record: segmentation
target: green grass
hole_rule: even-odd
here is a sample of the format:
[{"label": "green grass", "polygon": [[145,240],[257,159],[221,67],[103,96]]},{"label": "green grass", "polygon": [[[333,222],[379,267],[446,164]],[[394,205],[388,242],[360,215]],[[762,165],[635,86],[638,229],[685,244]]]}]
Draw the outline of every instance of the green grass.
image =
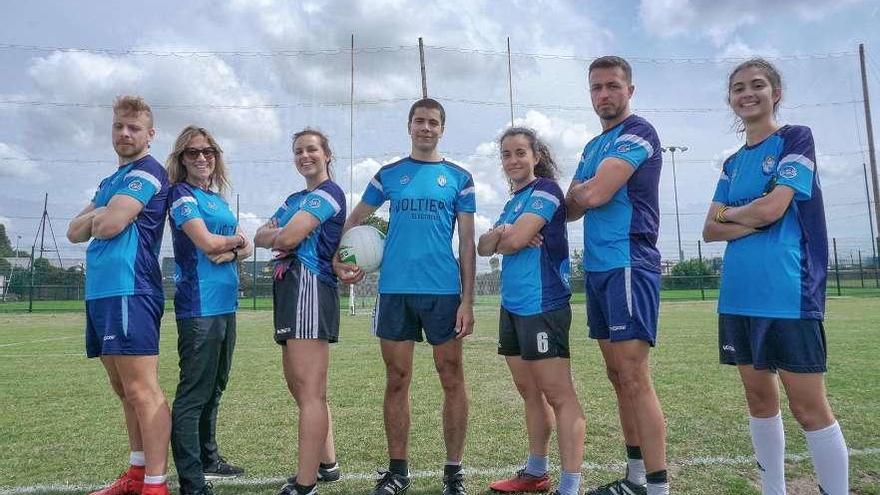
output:
[{"label": "green grass", "polygon": [[[83,358],[83,316],[81,312],[0,314],[0,493],[18,487],[54,484],[97,485],[116,476],[127,460],[126,440],[119,404],[111,393],[100,363]],[[675,493],[702,494],[756,494],[757,473],[752,464],[696,465],[684,461],[705,457],[731,458],[752,455],[743,396],[734,368],[718,366],[714,301],[666,301],[661,308],[661,340],[652,357],[656,387],[667,417],[671,482]],[[279,350],[271,338],[271,311],[242,311],[239,315],[239,335],[230,385],[223,399],[218,437],[225,456],[247,468],[250,478],[279,478],[293,471],[297,412],[281,376]],[[329,389],[340,461],[348,473],[367,473],[387,463],[381,413],[384,373],[375,339],[369,335],[369,316],[343,317],[341,342],[333,347]],[[835,297],[828,302],[829,394],[851,449],[880,448],[880,402],[877,398],[880,368],[877,358],[880,299]],[[521,403],[501,357],[496,355],[497,308],[487,301],[477,309],[477,331],[466,343],[466,373],[471,400],[471,416],[465,462],[469,468],[504,469],[521,463],[526,451]],[[575,304],[572,331],[572,367],[588,423],[585,461],[607,467],[584,471],[585,486],[594,486],[619,474],[613,465],[623,460],[623,448],[612,389],[605,377],[601,356],[595,343],[587,340],[582,304]],[[441,396],[428,345],[418,345],[415,360],[411,465],[414,470],[438,471],[444,456],[439,415]],[[851,458],[853,489],[858,493],[880,494],[880,453]],[[162,387],[171,398],[176,384],[176,331],[170,311],[164,319],[160,373]],[[816,493],[809,459],[788,464],[791,493]],[[323,494],[365,493],[371,488],[368,479],[350,479],[320,489]],[[219,494],[276,494],[277,483],[250,486],[216,485]],[[790,414],[784,413],[789,453],[806,453],[806,444]],[[471,494],[485,493],[494,475],[468,475],[467,484]],[[410,494],[437,493],[438,479],[417,477]]]}]

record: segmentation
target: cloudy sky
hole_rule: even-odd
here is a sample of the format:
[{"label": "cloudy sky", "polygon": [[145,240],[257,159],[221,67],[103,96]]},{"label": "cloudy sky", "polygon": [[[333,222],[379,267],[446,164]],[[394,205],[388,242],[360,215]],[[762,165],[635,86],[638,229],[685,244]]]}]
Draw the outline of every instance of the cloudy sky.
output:
[{"label": "cloudy sky", "polygon": [[[506,47],[510,37],[515,123],[534,127],[553,145],[567,187],[583,145],[601,130],[585,89],[585,68],[593,57],[612,53],[629,58],[635,70],[634,110],[654,123],[664,145],[688,145],[688,151],[675,157],[683,251],[696,256],[696,243],[722,160],[742,144],[725,103],[727,73],[740,59],[758,54],[772,59],[783,72],[785,91],[780,121],[812,126],[816,140],[830,232],[848,252],[871,245],[861,163],[868,159],[857,50],[860,42],[867,46],[869,89],[880,103],[880,1],[758,0],[527,1],[447,0],[442,2],[229,0],[183,2],[157,1],[132,4],[113,2],[4,2],[0,51],[0,221],[22,249],[33,242],[45,192],[62,257],[80,257],[84,247],[69,245],[63,237],[68,220],[88,202],[98,182],[117,166],[110,142],[111,103],[116,94],[141,94],[153,105],[158,133],[152,153],[163,162],[178,131],[191,122],[213,130],[230,165],[234,188],[231,203],[238,197],[244,227],[252,233],[288,194],[304,186],[291,164],[289,135],[309,125],[328,132],[336,155],[335,175],[356,199],[379,166],[407,154],[406,111],[421,92],[417,38],[424,37],[429,95],[443,101],[449,114],[441,152],[473,172],[478,190],[478,232],[489,226],[508,197],[494,138],[510,123]],[[670,260],[677,256],[672,161],[666,154],[661,182],[661,252]],[[352,33],[354,37],[354,109],[350,107]],[[569,225],[573,247],[579,245],[581,226]],[[723,246],[715,244],[703,251],[716,254]]]}]

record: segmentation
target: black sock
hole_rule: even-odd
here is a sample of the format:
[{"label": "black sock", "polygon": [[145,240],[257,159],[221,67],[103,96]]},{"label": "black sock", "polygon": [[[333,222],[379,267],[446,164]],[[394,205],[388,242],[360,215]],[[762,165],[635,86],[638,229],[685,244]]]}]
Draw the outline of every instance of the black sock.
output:
[{"label": "black sock", "polygon": [[333,468],[333,467],[337,465],[337,462],[335,461],[328,463],[321,462],[320,464],[320,468],[327,469]]},{"label": "black sock", "polygon": [[307,486],[299,485],[301,484],[295,482],[294,487],[296,491],[299,495],[306,495],[314,489],[316,485],[314,484]]},{"label": "black sock", "polygon": [[651,472],[646,474],[646,479],[648,484],[662,484],[668,482],[667,474],[667,470],[662,470]]},{"label": "black sock", "polygon": [[629,459],[643,459],[641,451],[640,446],[636,446],[626,445],[627,457]]},{"label": "black sock", "polygon": [[459,464],[444,464],[444,476],[452,476],[458,473],[462,470],[462,466]]},{"label": "black sock", "polygon": [[389,464],[389,471],[393,473],[398,475],[407,477],[409,476],[408,463],[406,459],[390,459]]}]

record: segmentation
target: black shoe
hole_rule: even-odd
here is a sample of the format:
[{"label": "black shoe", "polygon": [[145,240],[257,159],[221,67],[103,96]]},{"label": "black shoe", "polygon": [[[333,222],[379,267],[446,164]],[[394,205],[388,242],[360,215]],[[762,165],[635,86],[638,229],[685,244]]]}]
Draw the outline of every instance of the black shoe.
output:
[{"label": "black shoe", "polygon": [[463,473],[460,471],[451,475],[444,475],[443,480],[443,484],[442,495],[468,495],[464,486]]},{"label": "black shoe", "polygon": [[647,490],[645,486],[636,484],[631,482],[625,478],[623,478],[599,487],[593,490],[588,491],[586,495],[647,495]]},{"label": "black shoe", "polygon": [[338,462],[327,468],[319,466],[317,473],[317,481],[320,482],[330,483],[332,482],[339,481],[341,477],[341,473],[340,468]]},{"label": "black shoe", "polygon": [[410,477],[401,475],[382,469],[378,470],[379,475],[375,488],[370,495],[401,495],[405,494],[411,483]]},{"label": "black shoe", "polygon": [[[288,478],[286,483],[281,489],[277,495],[300,495],[296,489],[296,478],[297,477],[293,476]],[[317,495],[317,486],[315,485],[308,493],[303,495]]]},{"label": "black shoe", "polygon": [[244,469],[228,463],[223,457],[220,457],[217,462],[209,466],[203,467],[203,473],[206,480],[233,478],[240,476],[244,474]]},{"label": "black shoe", "polygon": [[181,495],[215,495],[214,493],[212,484],[209,482],[204,485],[204,486],[197,490],[191,492],[182,490],[180,491]]}]

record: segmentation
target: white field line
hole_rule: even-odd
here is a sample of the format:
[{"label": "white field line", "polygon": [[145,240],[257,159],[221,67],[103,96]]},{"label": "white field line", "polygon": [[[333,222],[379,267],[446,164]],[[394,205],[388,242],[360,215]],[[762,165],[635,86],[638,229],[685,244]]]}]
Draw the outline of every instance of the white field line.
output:
[{"label": "white field line", "polygon": [[0,344],[0,347],[8,347],[22,345],[33,344],[54,341],[70,339],[75,338],[81,338],[80,334],[75,336],[68,336],[51,338],[19,342]]},{"label": "white field line", "polygon": [[[50,485],[37,485],[18,487],[0,488],[0,495],[18,495],[37,494],[50,492],[57,493],[79,493],[88,492],[99,489],[103,485],[87,485],[54,484]],[[671,466],[683,467],[688,466],[703,466],[746,465],[755,463],[754,456],[736,456],[732,457],[716,456],[689,458],[673,462]],[[243,477],[229,480],[212,480],[213,484],[225,486],[265,486],[280,485],[286,482],[286,477],[260,478]],[[483,468],[466,467],[466,474],[489,476],[502,476],[514,472],[522,466],[511,466],[507,467]],[[603,464],[586,462],[582,466],[582,470],[615,471],[623,468],[625,464],[620,462]],[[343,480],[372,480],[376,479],[376,473],[360,473],[343,471]],[[880,447],[859,449],[849,449],[850,457],[860,457],[876,455],[880,454]],[[442,476],[442,470],[432,471],[411,471],[411,478],[438,478]],[[786,460],[790,462],[799,462],[810,458],[809,452],[786,454]],[[171,487],[175,488],[177,483],[171,482]]]}]

